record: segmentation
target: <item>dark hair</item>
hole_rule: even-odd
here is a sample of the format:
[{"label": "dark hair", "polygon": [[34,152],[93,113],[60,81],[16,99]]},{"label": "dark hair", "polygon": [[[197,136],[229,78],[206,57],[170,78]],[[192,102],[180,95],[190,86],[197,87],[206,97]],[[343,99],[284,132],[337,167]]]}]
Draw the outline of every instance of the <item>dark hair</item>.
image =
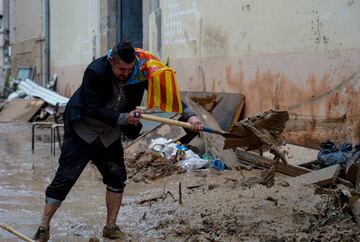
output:
[{"label": "dark hair", "polygon": [[121,41],[123,42],[120,42],[112,48],[112,57],[115,63],[118,58],[119,58],[128,64],[134,61],[135,57],[135,50],[131,43],[125,41]]}]

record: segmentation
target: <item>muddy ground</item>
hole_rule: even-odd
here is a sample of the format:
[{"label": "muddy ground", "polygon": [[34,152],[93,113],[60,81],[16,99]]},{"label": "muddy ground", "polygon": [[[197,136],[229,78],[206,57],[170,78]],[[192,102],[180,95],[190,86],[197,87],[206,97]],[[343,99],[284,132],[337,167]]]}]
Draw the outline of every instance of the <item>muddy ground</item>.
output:
[{"label": "muddy ground", "polygon": [[[220,174],[209,170],[179,174],[153,180],[146,179],[135,182],[129,179],[118,219],[121,228],[126,234],[126,241],[360,241],[360,230],[351,216],[347,213],[328,216],[330,205],[334,205],[334,213],[340,211],[338,207],[344,204],[333,203],[334,197],[330,195],[315,195],[313,187],[291,187],[286,183],[287,177],[277,174],[275,187],[267,188],[257,183],[261,170],[254,169],[249,171],[226,171]],[[31,124],[0,124],[0,222],[4,222],[27,236],[32,236],[40,221],[45,189],[53,177],[57,167],[57,157],[50,155],[49,130],[41,130],[36,136],[35,154],[31,155]],[[88,241],[90,237],[96,237],[103,241],[109,241],[100,238],[106,216],[105,199],[105,189],[99,173],[93,165],[89,164],[52,221],[51,228],[51,241]],[[10,233],[0,230],[0,241],[19,241]],[[179,203],[179,181],[182,187],[182,204]]]}]

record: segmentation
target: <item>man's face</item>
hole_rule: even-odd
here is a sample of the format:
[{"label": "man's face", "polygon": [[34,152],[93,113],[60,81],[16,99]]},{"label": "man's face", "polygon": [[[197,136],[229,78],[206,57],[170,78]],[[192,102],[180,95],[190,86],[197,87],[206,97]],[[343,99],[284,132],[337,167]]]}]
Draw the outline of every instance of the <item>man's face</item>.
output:
[{"label": "man's face", "polygon": [[123,81],[128,80],[133,70],[134,65],[135,63],[135,59],[133,62],[129,63],[124,62],[122,59],[118,58],[117,58],[115,62],[114,60],[111,56],[109,59],[109,60],[112,67],[112,71],[115,76],[121,81]]}]

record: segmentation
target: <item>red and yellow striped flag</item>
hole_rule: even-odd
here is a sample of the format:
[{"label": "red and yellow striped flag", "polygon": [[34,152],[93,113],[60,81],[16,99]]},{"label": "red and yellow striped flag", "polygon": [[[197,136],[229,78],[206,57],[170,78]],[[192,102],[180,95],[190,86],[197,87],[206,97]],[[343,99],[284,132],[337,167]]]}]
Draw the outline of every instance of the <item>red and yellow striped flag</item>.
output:
[{"label": "red and yellow striped flag", "polygon": [[135,48],[137,55],[140,60],[140,68],[148,82],[148,86],[147,109],[157,109],[161,111],[168,112],[182,112],[182,105],[178,87],[176,82],[176,78],[174,70],[161,62],[157,57],[153,55],[149,52],[139,48]]},{"label": "red and yellow striped flag", "polygon": [[181,99],[179,94],[179,90],[176,81],[176,77],[173,69],[164,65],[164,64],[159,61],[155,60],[149,60],[146,64],[148,68],[149,73],[148,84],[148,90],[147,105],[149,109],[156,108],[162,111],[167,112],[177,112],[182,113],[182,108]]}]

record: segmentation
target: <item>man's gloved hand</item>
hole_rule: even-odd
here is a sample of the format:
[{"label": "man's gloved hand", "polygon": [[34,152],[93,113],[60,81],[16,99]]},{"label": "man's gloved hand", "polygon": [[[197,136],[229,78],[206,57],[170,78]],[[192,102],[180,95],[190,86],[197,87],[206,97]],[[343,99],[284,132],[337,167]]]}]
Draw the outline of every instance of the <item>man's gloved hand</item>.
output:
[{"label": "man's gloved hand", "polygon": [[140,117],[139,113],[140,114],[139,110],[134,110],[128,113],[128,120],[127,120],[129,124],[136,125],[140,122]]},{"label": "man's gloved hand", "polygon": [[192,131],[197,132],[201,131],[204,125],[203,124],[201,120],[200,122],[200,119],[195,116],[191,116],[187,121],[188,123],[192,124]]}]

